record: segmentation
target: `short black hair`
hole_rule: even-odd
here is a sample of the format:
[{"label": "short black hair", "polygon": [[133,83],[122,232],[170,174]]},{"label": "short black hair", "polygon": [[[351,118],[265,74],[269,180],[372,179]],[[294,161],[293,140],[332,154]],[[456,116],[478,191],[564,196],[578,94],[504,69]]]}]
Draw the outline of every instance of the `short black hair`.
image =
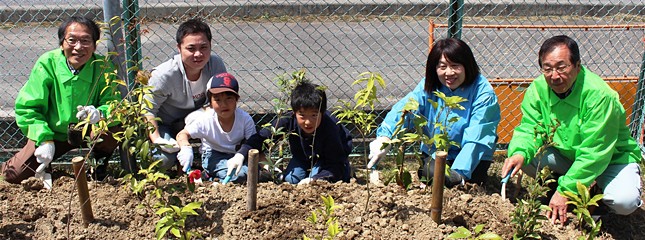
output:
[{"label": "short black hair", "polygon": [[96,23],[92,20],[86,17],[82,16],[73,16],[61,23],[58,29],[59,46],[62,46],[65,39],[66,30],[71,24],[76,23],[83,25],[89,28],[91,37],[95,45],[100,38],[100,29]]},{"label": "short black hair", "polygon": [[176,34],[176,38],[177,44],[181,44],[183,39],[186,35],[200,33],[204,33],[206,36],[209,42],[211,42],[212,38],[212,36],[210,28],[205,22],[200,19],[191,19],[184,22],[179,26],[179,27]]},{"label": "short black hair", "polygon": [[542,66],[542,60],[545,55],[552,52],[556,47],[563,45],[567,46],[570,52],[570,60],[573,65],[577,64],[580,60],[580,53],[578,45],[576,41],[569,37],[565,35],[559,35],[550,38],[545,41],[540,48],[538,55],[538,63],[541,68]]},{"label": "short black hair", "polygon": [[455,38],[445,38],[437,41],[432,48],[427,58],[426,71],[426,77],[424,90],[429,93],[436,90],[441,83],[438,77],[436,69],[442,56],[445,56],[449,61],[463,65],[465,69],[465,79],[462,85],[466,86],[473,83],[480,73],[480,69],[469,46],[462,40]]},{"label": "short black hair", "polygon": [[293,111],[297,111],[305,109],[318,109],[322,113],[326,111],[327,107],[327,98],[323,87],[312,83],[308,81],[302,81],[291,91],[291,107]]}]

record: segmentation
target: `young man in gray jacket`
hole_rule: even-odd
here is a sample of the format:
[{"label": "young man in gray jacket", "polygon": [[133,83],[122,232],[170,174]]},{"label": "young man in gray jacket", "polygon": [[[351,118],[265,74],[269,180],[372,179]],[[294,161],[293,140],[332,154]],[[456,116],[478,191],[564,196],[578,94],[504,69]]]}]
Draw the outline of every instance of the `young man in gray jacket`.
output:
[{"label": "young man in gray jacket", "polygon": [[207,82],[211,76],[221,73],[226,72],[226,68],[221,58],[216,54],[211,52],[211,42],[212,38],[210,27],[203,21],[196,19],[191,19],[181,24],[178,29],[176,35],[177,46],[179,53],[169,60],[154,68],[148,84],[152,87],[151,91],[145,96],[152,104],[145,117],[157,128],[149,137],[152,142],[160,147],[161,151],[156,156],[162,160],[161,167],[165,169],[170,168],[178,162],[176,156],[179,148],[175,139],[176,134],[184,128],[186,116],[204,105],[206,101]]}]

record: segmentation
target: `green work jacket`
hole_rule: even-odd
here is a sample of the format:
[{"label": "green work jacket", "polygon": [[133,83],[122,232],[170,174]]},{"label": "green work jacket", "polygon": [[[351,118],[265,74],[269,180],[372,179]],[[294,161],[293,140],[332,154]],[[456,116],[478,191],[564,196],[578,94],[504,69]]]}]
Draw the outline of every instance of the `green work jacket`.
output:
[{"label": "green work jacket", "polygon": [[641,160],[640,151],[626,124],[626,114],[617,94],[604,80],[583,66],[577,76],[571,92],[566,98],[560,99],[549,87],[543,75],[534,80],[525,93],[521,108],[523,116],[520,125],[516,127],[508,149],[509,156],[517,154],[524,156],[525,164],[531,163],[538,149],[545,141],[540,137],[535,137],[536,130],[540,132],[547,132],[551,130],[548,126],[555,124],[554,118],[560,121],[560,125],[553,135],[553,141],[557,150],[565,157],[573,161],[572,165],[568,172],[558,179],[558,191],[562,194],[565,190],[577,193],[576,186],[578,181],[589,187],[597,177],[604,172],[608,165],[635,163]]},{"label": "green work jacket", "polygon": [[95,53],[76,76],[68,68],[66,57],[61,49],[55,49],[40,56],[33,68],[28,80],[18,93],[15,104],[15,113],[16,123],[23,133],[38,146],[43,142],[51,140],[66,141],[68,124],[79,122],[76,117],[78,105],[93,105],[102,112],[105,117],[108,113],[108,101],[119,100],[119,94],[113,79],[114,69],[112,64],[103,64],[105,57]]}]

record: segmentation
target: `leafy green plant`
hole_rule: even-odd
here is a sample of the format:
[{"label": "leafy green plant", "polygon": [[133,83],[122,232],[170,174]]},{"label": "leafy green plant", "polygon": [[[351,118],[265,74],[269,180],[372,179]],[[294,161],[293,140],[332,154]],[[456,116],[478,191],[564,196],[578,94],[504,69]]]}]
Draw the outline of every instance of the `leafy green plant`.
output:
[{"label": "leafy green plant", "polygon": [[182,240],[191,239],[194,237],[202,237],[190,231],[186,231],[185,221],[187,217],[191,215],[195,216],[199,214],[194,210],[201,208],[202,202],[192,202],[181,208],[173,205],[161,207],[154,213],[158,215],[163,216],[155,225],[155,230],[157,239],[162,239],[169,232],[174,236]]},{"label": "leafy green plant", "polygon": [[[524,239],[528,238],[539,239],[541,238],[537,231],[541,226],[541,222],[548,219],[541,213],[545,211],[551,211],[550,207],[541,203],[539,198],[546,197],[550,189],[548,185],[557,181],[552,178],[551,172],[548,166],[541,169],[538,164],[538,172],[534,179],[530,180],[527,189],[528,193],[525,198],[518,201],[513,213],[511,215],[511,221],[515,227],[516,231],[513,237],[515,239]],[[538,123],[534,129],[534,141],[541,145],[534,155],[534,159],[541,159],[547,148],[557,146],[553,139],[556,131],[560,124],[558,120],[554,118],[554,124],[548,124]]]},{"label": "leafy green plant", "polygon": [[483,233],[482,232],[483,229],[485,225],[483,224],[479,224],[477,225],[476,225],[472,232],[466,228],[462,226],[458,227],[455,232],[454,232],[447,237],[449,239],[459,239],[480,240],[486,239],[493,240],[502,240],[502,239],[498,234],[489,232]]},{"label": "leafy green plant", "polygon": [[[447,151],[452,146],[459,146],[458,142],[450,141],[448,133],[453,124],[459,120],[459,117],[449,117],[452,111],[456,109],[462,110],[465,108],[459,103],[466,102],[465,98],[458,96],[447,97],[443,92],[435,91],[433,94],[439,98],[443,104],[429,99],[428,100],[432,107],[438,110],[432,125],[434,129],[429,129],[430,136],[426,135],[424,131],[427,127],[429,120],[424,116],[418,113],[419,103],[411,97],[402,109],[401,117],[393,133],[393,139],[386,144],[393,144],[396,150],[395,160],[397,167],[395,176],[397,184],[406,189],[410,188],[412,181],[410,171],[404,166],[405,144],[423,143],[429,147],[434,145],[437,151]],[[409,129],[403,128],[406,121],[411,122],[413,129]],[[418,161],[423,165],[423,159],[420,158],[421,154],[415,151]],[[422,181],[430,178],[430,176],[422,176]],[[446,167],[446,174],[449,174],[449,167]],[[429,160],[426,164],[430,164]]]},{"label": "leafy green plant", "polygon": [[512,239],[525,239],[529,238],[534,239],[539,239],[541,238],[537,231],[541,226],[541,222],[548,219],[541,213],[544,211],[551,211],[550,207],[541,203],[539,199],[541,197],[545,197],[549,189],[548,184],[556,181],[550,178],[551,172],[548,167],[544,167],[537,175],[536,178],[529,180],[529,184],[527,188],[528,193],[526,197],[518,202],[511,216],[511,222],[515,227],[515,233]]},{"label": "leafy green plant", "polygon": [[[161,239],[169,233],[180,239],[190,239],[199,235],[185,228],[185,221],[189,215],[197,215],[195,210],[201,207],[202,203],[198,202],[190,203],[182,207],[182,203],[178,196],[172,194],[183,192],[187,189],[194,192],[194,184],[187,181],[186,186],[167,184],[163,181],[169,179],[168,175],[159,171],[158,166],[160,162],[153,159],[152,150],[155,146],[151,144],[148,135],[155,129],[144,116],[152,104],[143,96],[150,91],[150,87],[146,86],[151,73],[141,70],[136,66],[126,71],[138,71],[134,84],[120,101],[113,101],[109,103],[109,110],[110,114],[96,124],[89,124],[88,119],[82,121],[77,127],[87,130],[90,126],[92,130],[91,136],[98,136],[102,133],[108,133],[121,143],[121,147],[126,150],[130,156],[135,158],[134,164],[139,161],[142,167],[137,173],[130,173],[123,178],[123,182],[126,188],[130,189],[143,203],[138,207],[145,208],[162,217],[156,222],[156,239]],[[110,79],[119,85],[126,86],[125,81],[119,79],[117,70],[113,72],[105,72],[106,79]],[[107,126],[121,125],[122,131],[110,133]],[[112,20],[110,24],[119,22],[118,16]],[[107,53],[108,59],[118,53]],[[101,139],[92,139],[91,144],[95,144]]]},{"label": "leafy green plant", "polygon": [[[592,217],[589,208],[593,206],[598,207],[598,202],[603,198],[604,194],[597,194],[592,197],[590,194],[589,189],[580,182],[578,180],[577,185],[577,193],[569,191],[564,191],[564,196],[568,198],[567,204],[572,204],[576,207],[573,211],[578,221],[579,229],[587,234],[587,237],[581,236],[578,239],[580,240],[589,239],[595,239],[600,230],[602,223],[601,219],[596,222]],[[588,225],[590,229],[588,232],[583,228],[584,222]]]},{"label": "leafy green plant", "polygon": [[[363,149],[368,149],[367,144],[367,137],[376,127],[376,115],[373,113],[375,104],[378,102],[377,93],[377,85],[385,89],[385,82],[379,73],[365,72],[358,75],[358,79],[353,82],[352,86],[365,83],[365,87],[359,90],[354,96],[355,103],[352,107],[352,103],[345,101],[341,101],[343,106],[337,106],[334,113],[340,121],[339,123],[346,123],[354,125],[362,138]],[[366,202],[369,203],[370,197],[370,185],[368,180],[366,185],[367,191],[367,198]],[[366,166],[369,161],[368,156],[368,152],[364,151],[362,155]],[[368,176],[371,169],[366,169],[366,176]],[[367,212],[368,203],[365,209]]]},{"label": "leafy green plant", "polygon": [[[271,138],[266,139],[263,143],[267,153],[265,161],[260,163],[266,165],[273,181],[273,182],[277,183],[280,181],[279,176],[286,163],[285,160],[286,155],[285,146],[288,146],[288,140],[287,136],[292,133],[286,131],[281,127],[274,126],[270,123],[263,124],[262,128],[270,130],[271,134]],[[278,120],[284,117],[284,114],[290,109],[289,104],[291,91],[301,82],[307,80],[305,76],[306,72],[302,69],[288,74],[287,73],[277,76],[274,80],[276,81],[280,93],[278,98],[271,99],[272,101],[276,115],[276,119],[275,123],[277,124]]]},{"label": "leafy green plant", "polygon": [[[334,200],[332,196],[321,196],[323,201],[324,205],[322,209],[317,209],[311,212],[311,215],[307,217],[307,221],[315,227],[319,226],[320,222],[324,223],[325,229],[325,234],[312,238],[315,239],[326,239],[324,240],[332,239],[342,232],[344,230],[339,227],[338,219],[334,216],[334,211],[340,207],[334,204]],[[312,239],[303,234],[303,240],[308,240]]]}]

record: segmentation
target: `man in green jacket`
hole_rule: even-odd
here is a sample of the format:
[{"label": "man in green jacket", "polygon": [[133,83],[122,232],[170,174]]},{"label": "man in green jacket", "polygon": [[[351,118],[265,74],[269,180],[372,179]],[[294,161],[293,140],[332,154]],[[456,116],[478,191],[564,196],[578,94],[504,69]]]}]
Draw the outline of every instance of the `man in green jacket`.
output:
[{"label": "man in green jacket", "polygon": [[[562,35],[547,39],[542,45],[539,51],[539,65],[543,74],[534,80],[525,93],[521,108],[523,116],[520,125],[516,128],[508,149],[509,157],[505,161],[501,175],[506,176],[510,171],[513,175],[521,169],[528,175],[534,177],[538,167],[548,166],[557,176],[557,191],[551,196],[549,204],[552,210],[546,214],[554,224],[558,219],[562,225],[566,222],[567,198],[562,194],[566,191],[577,193],[576,184],[580,182],[588,187],[594,183],[603,191],[604,196],[602,200],[614,213],[624,215],[632,213],[642,204],[640,168],[641,155],[637,145],[625,123],[626,115],[617,93],[608,86],[600,77],[581,65],[579,49],[577,43],[571,38]],[[541,136],[535,137],[535,131],[552,135],[554,145],[535,158],[537,150],[545,143]],[[550,132],[550,126],[556,126],[560,122],[554,133]]]},{"label": "man in green jacket", "polygon": [[[15,104],[15,116],[17,125],[28,139],[25,146],[2,166],[2,174],[7,182],[18,183],[38,173],[43,173],[52,160],[57,158],[71,150],[85,145],[71,145],[68,141],[67,129],[70,123],[76,123],[87,118],[92,125],[108,114],[108,102],[119,99],[119,94],[110,76],[114,68],[103,56],[94,53],[97,41],[100,37],[100,29],[94,21],[83,17],[72,17],[66,21],[62,23],[58,30],[59,48],[45,53],[37,60],[27,81],[18,94]],[[101,136],[103,141],[95,145],[93,149],[95,158],[105,158],[103,168],[118,144],[111,136]]]}]

